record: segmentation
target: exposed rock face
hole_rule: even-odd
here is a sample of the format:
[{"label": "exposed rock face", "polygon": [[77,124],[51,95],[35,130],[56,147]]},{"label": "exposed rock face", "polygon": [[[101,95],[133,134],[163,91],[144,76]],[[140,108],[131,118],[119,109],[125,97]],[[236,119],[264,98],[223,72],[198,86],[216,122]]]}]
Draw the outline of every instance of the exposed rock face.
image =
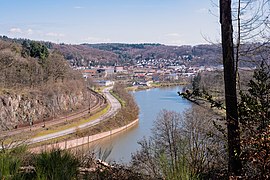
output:
[{"label": "exposed rock face", "polygon": [[0,129],[3,130],[13,129],[17,126],[19,126],[27,124],[34,123],[38,121],[43,121],[43,119],[50,119],[58,116],[59,114],[67,112],[71,112],[86,105],[86,101],[85,100],[87,96],[82,92],[67,92],[63,93],[63,92],[52,91],[47,93],[35,92],[30,92],[26,94],[24,93],[2,93],[0,96]]}]

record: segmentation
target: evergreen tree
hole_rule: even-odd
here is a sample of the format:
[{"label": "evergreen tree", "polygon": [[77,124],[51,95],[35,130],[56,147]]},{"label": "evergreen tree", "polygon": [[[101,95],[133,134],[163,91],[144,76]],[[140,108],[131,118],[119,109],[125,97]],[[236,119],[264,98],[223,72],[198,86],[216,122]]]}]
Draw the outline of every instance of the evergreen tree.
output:
[{"label": "evergreen tree", "polygon": [[240,93],[241,98],[241,102],[238,107],[239,109],[239,114],[241,122],[244,125],[251,125],[256,127],[256,129],[263,129],[267,127],[268,124],[269,126],[270,120],[269,121],[270,113],[270,69],[268,65],[266,63],[262,62],[260,68],[254,72],[253,80],[250,80],[249,85],[248,83],[249,88],[247,94],[242,91]]},{"label": "evergreen tree", "polygon": [[198,75],[197,75],[193,78],[192,85],[193,95],[197,96],[201,96],[202,95],[200,91],[200,85],[201,79],[201,75],[199,72]]},{"label": "evergreen tree", "polygon": [[270,125],[269,127],[270,121],[269,119],[270,115],[270,69],[268,65],[262,62],[260,68],[254,72],[253,80],[250,80],[248,85],[249,87],[247,92],[240,92],[241,101],[238,106],[239,116],[240,121],[242,126],[242,144],[242,154],[241,156],[245,166],[244,166],[246,174],[249,178],[256,179],[269,179],[270,169]]}]

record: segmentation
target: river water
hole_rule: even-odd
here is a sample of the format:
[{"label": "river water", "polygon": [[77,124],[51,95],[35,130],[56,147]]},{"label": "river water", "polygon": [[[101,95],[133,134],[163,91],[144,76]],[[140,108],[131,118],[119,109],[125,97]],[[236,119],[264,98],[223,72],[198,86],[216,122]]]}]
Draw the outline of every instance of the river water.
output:
[{"label": "river water", "polygon": [[106,161],[115,161],[119,163],[128,163],[131,159],[131,154],[136,152],[140,147],[137,142],[141,140],[144,137],[148,138],[151,134],[151,130],[153,126],[155,120],[159,112],[163,109],[171,110],[182,113],[186,109],[190,108],[191,106],[190,102],[178,96],[177,92],[182,90],[182,87],[167,87],[165,88],[158,88],[140,91],[132,92],[137,103],[140,109],[139,116],[139,123],[131,128],[125,131],[109,137],[103,139],[90,145],[90,147],[95,147],[97,150],[100,146],[103,150],[106,149],[112,149],[110,154]]}]

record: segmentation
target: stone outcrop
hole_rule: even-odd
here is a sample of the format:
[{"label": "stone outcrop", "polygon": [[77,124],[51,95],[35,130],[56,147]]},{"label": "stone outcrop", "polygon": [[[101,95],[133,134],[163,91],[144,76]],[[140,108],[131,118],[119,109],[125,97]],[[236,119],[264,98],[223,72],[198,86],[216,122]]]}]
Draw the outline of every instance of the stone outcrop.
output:
[{"label": "stone outcrop", "polygon": [[70,92],[54,91],[49,92],[35,92],[19,93],[15,93],[3,92],[0,96],[0,130],[6,130],[15,128],[19,126],[30,125],[30,123],[35,123],[39,121],[48,120],[56,117],[64,113],[72,112],[79,108],[81,108],[86,105],[85,99],[87,98],[86,94],[82,92]]}]

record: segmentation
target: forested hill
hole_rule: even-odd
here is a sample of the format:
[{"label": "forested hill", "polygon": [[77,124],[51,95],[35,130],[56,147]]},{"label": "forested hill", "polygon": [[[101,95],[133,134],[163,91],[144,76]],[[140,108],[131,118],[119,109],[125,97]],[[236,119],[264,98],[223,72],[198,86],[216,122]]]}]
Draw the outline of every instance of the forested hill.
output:
[{"label": "forested hill", "polygon": [[[162,59],[173,60],[178,63],[175,65],[200,66],[215,66],[222,65],[221,54],[221,48],[220,44],[204,44],[193,46],[186,45],[180,46],[171,46],[160,44],[147,43],[139,44],[110,43],[96,44],[84,44],[78,45],[62,44],[57,44],[49,42],[40,42],[48,48],[52,50],[56,50],[62,53],[68,61],[75,66],[108,65],[127,65],[136,64],[136,62],[141,60],[152,61]],[[241,45],[241,52],[244,53],[245,58],[240,58],[240,67],[252,67],[257,66],[262,54],[262,50],[256,52],[252,51],[252,55],[247,55],[247,52],[254,49],[253,47],[259,47],[259,43],[248,44]],[[9,41],[15,41],[21,44],[26,41],[23,39],[12,39],[0,36],[0,38]]]},{"label": "forested hill", "polygon": [[190,65],[215,65],[221,65],[220,55],[221,53],[221,49],[219,45],[212,45],[184,46],[170,46],[159,44],[151,44],[147,43],[143,44],[131,44],[109,43],[104,44],[92,44],[70,45],[63,44],[59,45],[54,44],[53,47],[63,53],[65,57],[69,60],[75,60],[75,64],[79,66],[84,65],[84,66],[91,65],[101,64],[102,65],[112,65],[116,64],[121,65],[126,65],[135,64],[139,60],[150,60],[169,59],[178,61],[179,65],[183,64]]},{"label": "forested hill", "polygon": [[[204,44],[193,46],[184,45],[182,46],[171,46],[159,44],[143,43],[145,44],[132,44],[110,43],[104,43],[102,44],[83,44],[79,45],[53,44],[53,48],[58,50],[64,54],[65,58],[73,62],[74,65],[81,66],[98,65],[96,64],[105,65],[128,65],[137,64],[135,63],[142,60],[149,61],[153,61],[163,59],[172,60],[177,63],[174,65],[199,66],[217,66],[222,65],[221,50],[220,44]],[[264,56],[267,56],[268,49],[259,48],[261,43],[255,43],[249,44],[241,45],[240,54],[239,67],[254,67],[259,65]],[[270,45],[269,43],[268,45],[264,45],[264,47],[269,47]]]}]

